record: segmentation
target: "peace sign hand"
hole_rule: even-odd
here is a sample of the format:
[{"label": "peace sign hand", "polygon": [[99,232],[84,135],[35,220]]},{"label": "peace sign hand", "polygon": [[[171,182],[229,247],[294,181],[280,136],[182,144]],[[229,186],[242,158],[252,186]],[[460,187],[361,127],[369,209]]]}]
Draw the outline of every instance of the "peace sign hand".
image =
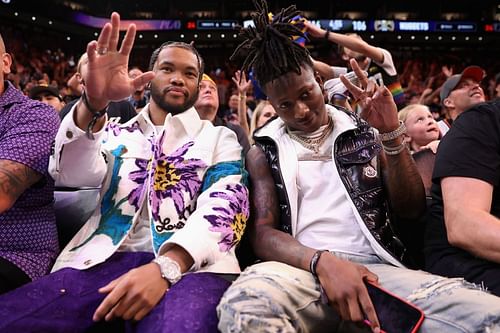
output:
[{"label": "peace sign hand", "polygon": [[393,99],[391,92],[384,86],[378,86],[373,80],[369,80],[362,70],[359,67],[355,59],[351,59],[350,64],[360,81],[361,88],[354,85],[342,75],[340,77],[341,80],[359,104],[362,109],[360,116],[381,133],[385,133],[393,131],[397,129],[399,125],[397,113],[397,107]]}]

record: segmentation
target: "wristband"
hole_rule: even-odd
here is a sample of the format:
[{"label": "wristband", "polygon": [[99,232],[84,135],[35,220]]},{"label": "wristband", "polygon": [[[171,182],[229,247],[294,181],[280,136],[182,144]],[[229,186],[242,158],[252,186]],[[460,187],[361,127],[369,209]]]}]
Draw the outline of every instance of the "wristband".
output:
[{"label": "wristband", "polygon": [[327,250],[319,250],[315,252],[311,259],[309,267],[311,272],[313,276],[317,279],[318,277],[316,270],[318,262],[322,253],[325,252],[327,252]]},{"label": "wristband", "polygon": [[101,116],[104,115],[107,110],[109,106],[109,102],[103,109],[99,110],[95,110],[90,104],[85,90],[83,90],[82,95],[82,102],[93,115],[97,113],[101,114]]},{"label": "wristband", "polygon": [[330,32],[327,28],[324,35],[324,39],[327,40],[329,40],[329,36]]},{"label": "wristband", "polygon": [[109,102],[107,106],[101,110],[96,110],[92,107],[91,107],[86,94],[85,90],[83,90],[81,99],[83,103],[86,107],[92,114],[92,118],[87,127],[86,134],[86,135],[90,140],[94,140],[94,135],[93,137],[92,129],[99,118],[100,118],[105,115],[108,109],[109,106]]}]

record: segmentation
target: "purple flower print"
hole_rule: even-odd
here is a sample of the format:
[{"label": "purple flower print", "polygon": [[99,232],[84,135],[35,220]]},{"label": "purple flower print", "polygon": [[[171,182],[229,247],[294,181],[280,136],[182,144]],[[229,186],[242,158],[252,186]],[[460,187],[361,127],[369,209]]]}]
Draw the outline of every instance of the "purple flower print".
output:
[{"label": "purple flower print", "polygon": [[143,196],[143,193],[145,189],[145,182],[148,176],[148,168],[149,162],[148,160],[136,159],[135,163],[138,168],[137,170],[133,171],[129,174],[129,179],[133,181],[139,185],[131,191],[128,197],[128,202],[138,210],[141,203],[140,201]]},{"label": "purple flower print", "polygon": [[241,240],[249,215],[248,189],[243,184],[231,184],[226,186],[226,191],[212,192],[209,197],[220,198],[228,201],[229,205],[226,207],[217,207],[213,208],[214,211],[220,213],[219,215],[208,215],[204,216],[210,223],[212,225],[209,230],[221,233],[221,240],[218,242],[220,251],[228,251]]},{"label": "purple flower print", "polygon": [[138,121],[136,121],[130,125],[125,127],[118,123],[113,122],[109,122],[106,127],[105,131],[111,131],[114,136],[118,136],[121,132],[123,130],[125,130],[129,132],[133,132],[137,130],[142,131],[141,129]]},{"label": "purple flower print", "polygon": [[201,168],[205,168],[206,164],[201,159],[185,159],[184,156],[188,150],[194,143],[188,142],[168,156],[163,153],[163,141],[165,137],[165,132],[163,132],[157,144],[153,146],[154,156],[151,169],[152,175],[151,188],[149,199],[151,204],[152,214],[155,220],[160,220],[159,211],[160,205],[163,199],[168,198],[172,198],[177,212],[180,218],[185,217],[184,211],[186,207],[184,200],[184,196],[187,191],[191,200],[195,197],[201,186],[201,181],[198,175],[197,170]]}]

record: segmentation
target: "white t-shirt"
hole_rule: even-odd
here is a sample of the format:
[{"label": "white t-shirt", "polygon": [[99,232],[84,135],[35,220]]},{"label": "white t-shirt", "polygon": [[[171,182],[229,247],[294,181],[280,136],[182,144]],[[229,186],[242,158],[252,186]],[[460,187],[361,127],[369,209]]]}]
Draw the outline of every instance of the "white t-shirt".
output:
[{"label": "white t-shirt", "polygon": [[[334,129],[327,140],[321,145],[318,156],[293,139],[298,161],[297,187],[298,191],[298,210],[296,239],[304,245],[314,248],[368,256],[375,255],[374,251],[359,226],[339,175],[332,160],[332,150],[333,142],[340,132],[334,125]],[[310,135],[314,137],[324,129],[326,125]],[[300,132],[293,132],[299,135]]]}]

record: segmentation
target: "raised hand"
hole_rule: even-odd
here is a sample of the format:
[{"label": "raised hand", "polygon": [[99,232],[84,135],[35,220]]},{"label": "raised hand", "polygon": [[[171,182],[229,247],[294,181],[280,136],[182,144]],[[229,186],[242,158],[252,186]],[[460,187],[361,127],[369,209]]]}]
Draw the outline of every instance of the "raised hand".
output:
[{"label": "raised hand", "polygon": [[246,75],[245,72],[241,72],[239,69],[238,72],[237,70],[232,78],[232,80],[235,84],[240,95],[246,95],[246,93],[252,84],[252,82],[251,81],[246,79]]},{"label": "raised hand", "polygon": [[84,77],[86,94],[90,103],[94,109],[99,110],[103,108],[111,101],[118,101],[124,99],[137,89],[151,80],[154,76],[154,72],[146,72],[133,79],[129,78],[128,73],[128,66],[129,56],[135,39],[136,27],[132,23],[128,28],[119,50],[118,48],[120,21],[119,13],[113,12],[111,16],[111,23],[106,23],[101,31],[97,41],[91,41],[87,46],[88,64],[87,71],[83,73]]},{"label": "raised hand", "polygon": [[387,87],[383,86],[379,86],[372,80],[368,80],[367,76],[363,72],[358,65],[355,59],[351,59],[350,63],[360,82],[362,87],[358,87],[354,85],[342,75],[340,77],[341,80],[351,93],[362,109],[360,116],[372,126],[379,130],[380,133],[385,133],[393,131],[397,129],[399,125],[397,113],[397,107],[394,101],[391,93]]},{"label": "raised hand", "polygon": [[304,23],[305,26],[307,30],[306,30],[309,35],[316,38],[323,38],[325,34],[326,31],[322,29],[314,24],[307,20]]},{"label": "raised hand", "polygon": [[445,65],[443,65],[442,68],[442,72],[446,78],[448,78],[452,76],[453,74],[453,68],[451,67],[449,67]]}]

